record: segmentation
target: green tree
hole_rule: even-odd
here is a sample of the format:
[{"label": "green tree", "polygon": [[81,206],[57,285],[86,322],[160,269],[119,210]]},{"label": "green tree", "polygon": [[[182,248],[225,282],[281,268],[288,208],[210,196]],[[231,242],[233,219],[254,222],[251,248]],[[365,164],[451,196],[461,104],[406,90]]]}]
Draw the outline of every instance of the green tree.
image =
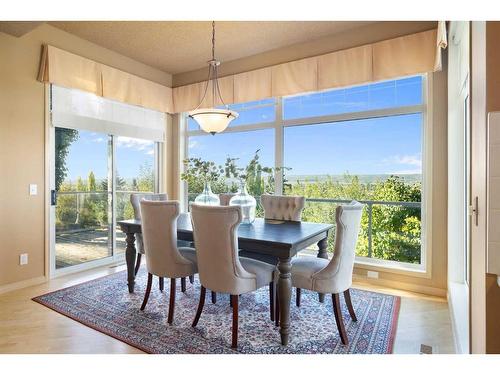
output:
[{"label": "green tree", "polygon": [[77,130],[61,128],[56,128],[55,131],[55,189],[59,191],[63,182],[67,175],[68,170],[66,164],[66,159],[69,152],[69,148],[72,143],[78,139],[79,135]]}]

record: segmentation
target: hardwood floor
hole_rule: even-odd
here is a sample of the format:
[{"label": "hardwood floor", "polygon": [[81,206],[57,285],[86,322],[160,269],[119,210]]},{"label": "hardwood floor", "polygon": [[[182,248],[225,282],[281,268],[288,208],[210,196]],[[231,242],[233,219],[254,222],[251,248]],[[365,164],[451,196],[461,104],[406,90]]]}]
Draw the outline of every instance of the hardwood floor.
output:
[{"label": "hardwood floor", "polygon": [[[117,267],[103,267],[55,279],[43,284],[0,295],[0,353],[142,353],[141,351],[108,336],[83,325],[32,301],[33,297],[92,279],[123,270],[126,266],[122,265]],[[385,288],[377,287],[362,283],[355,283],[354,287],[391,294],[396,294],[402,297],[401,308],[394,349],[394,353],[419,353],[421,344],[432,346],[433,353],[453,353],[454,349],[451,325],[447,303],[445,299]]]}]

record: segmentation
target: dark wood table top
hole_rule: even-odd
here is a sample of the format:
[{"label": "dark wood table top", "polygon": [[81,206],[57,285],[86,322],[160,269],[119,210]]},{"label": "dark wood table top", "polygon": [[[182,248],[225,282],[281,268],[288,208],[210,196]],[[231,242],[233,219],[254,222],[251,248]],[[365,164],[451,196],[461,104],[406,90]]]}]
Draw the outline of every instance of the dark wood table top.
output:
[{"label": "dark wood table top", "polygon": [[[252,225],[240,224],[238,231],[238,237],[240,241],[251,241],[255,243],[270,244],[280,247],[287,247],[292,248],[303,243],[309,239],[313,239],[319,235],[323,234],[333,228],[332,224],[270,220],[266,220],[257,218]],[[177,221],[177,228],[178,234],[192,234],[191,218],[189,213],[181,213]],[[140,220],[131,219],[118,222],[124,232],[141,233],[141,224]]]}]

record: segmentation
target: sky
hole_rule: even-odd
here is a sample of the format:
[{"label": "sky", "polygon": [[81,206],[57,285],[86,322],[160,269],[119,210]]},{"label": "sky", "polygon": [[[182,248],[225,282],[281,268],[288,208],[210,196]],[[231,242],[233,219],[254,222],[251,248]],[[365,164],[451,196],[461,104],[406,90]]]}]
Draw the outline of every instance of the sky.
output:
[{"label": "sky", "polygon": [[[66,161],[68,170],[68,174],[66,178],[74,181],[79,177],[85,180],[92,169],[98,180],[107,178],[108,162],[108,136],[104,134],[85,131],[79,131],[79,138],[70,146],[68,156]],[[116,165],[118,174],[125,179],[129,179],[138,177],[140,168],[145,163],[149,163],[152,167],[154,164],[154,143],[150,141],[140,139],[124,137],[116,137]]]},{"label": "sky", "polygon": [[[339,175],[347,172],[351,174],[421,174],[422,121],[422,114],[412,114],[377,119],[349,121],[302,126],[284,127],[284,166],[292,168],[288,175]],[[405,105],[422,104],[422,77],[412,77],[404,79],[292,97],[283,99],[283,115],[285,120],[386,108]],[[274,166],[274,128],[240,133],[223,133],[215,135],[191,136],[189,140],[188,151],[190,157],[199,157],[222,164],[228,156],[240,159],[238,163],[244,166],[253,156],[256,150],[260,149],[261,163],[265,166]],[[69,179],[73,181],[80,176],[85,179],[91,169],[99,180],[107,177],[108,135],[80,130],[78,140],[71,145],[67,161]],[[154,165],[153,143],[145,140],[121,137],[116,138],[116,162],[119,175],[127,179],[138,177],[139,167],[146,162]],[[275,99],[267,99],[261,101],[230,106],[241,114],[230,126],[274,121],[275,111]],[[191,131],[199,128],[191,119],[188,126]]]}]

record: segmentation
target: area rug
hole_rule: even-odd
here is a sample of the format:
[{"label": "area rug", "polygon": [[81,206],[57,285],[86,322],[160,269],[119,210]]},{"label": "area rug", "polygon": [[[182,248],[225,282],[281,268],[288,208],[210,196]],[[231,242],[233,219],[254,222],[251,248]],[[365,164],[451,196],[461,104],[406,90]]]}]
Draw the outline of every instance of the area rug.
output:
[{"label": "area rug", "polygon": [[343,317],[349,339],[349,346],[342,346],[333,315],[331,298],[325,298],[325,303],[319,303],[317,294],[303,290],[300,308],[296,307],[292,295],[290,344],[284,347],[280,343],[279,329],[269,318],[269,292],[267,288],[240,296],[239,319],[239,345],[237,350],[231,350],[231,324],[232,310],[229,304],[229,296],[218,294],[216,304],[211,304],[209,293],[197,328],[190,327],[198,304],[200,285],[196,277],[194,284],[187,283],[186,293],[181,293],[178,286],[173,326],[167,324],[169,293],[169,281],[165,282],[165,292],[159,291],[157,277],[145,310],[140,310],[145,289],[147,274],[143,269],[136,278],[135,294],[128,293],[125,271],[90,281],[36,297],[33,300],[81,323],[133,346],[147,353],[172,354],[192,353],[293,354],[337,353],[380,354],[391,353],[393,345],[399,312],[400,297],[354,289],[350,291],[358,322],[352,322],[342,297]]}]

